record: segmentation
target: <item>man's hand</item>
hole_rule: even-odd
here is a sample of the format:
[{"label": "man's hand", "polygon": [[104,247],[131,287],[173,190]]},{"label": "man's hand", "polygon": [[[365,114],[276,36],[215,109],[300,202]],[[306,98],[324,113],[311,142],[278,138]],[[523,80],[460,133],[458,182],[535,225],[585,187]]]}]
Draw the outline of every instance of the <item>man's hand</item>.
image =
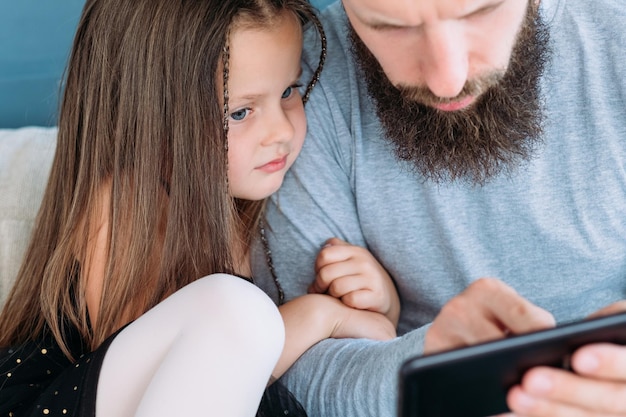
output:
[{"label": "man's hand", "polygon": [[[539,367],[529,370],[524,376],[520,385],[512,388],[507,396],[507,403],[517,416],[542,417],[571,417],[626,416],[626,347],[612,344],[600,343],[585,346],[577,350],[572,357],[571,366],[575,373],[548,367]],[[595,317],[602,315],[626,311],[626,301],[622,301],[606,307],[591,316]]]},{"label": "man's hand", "polygon": [[501,281],[493,278],[483,278],[474,282],[463,292],[446,303],[426,333],[424,349],[424,353],[429,353],[472,345],[483,342],[502,338],[510,334],[519,334],[554,327],[555,321],[550,313],[536,306],[518,294],[510,287]]},{"label": "man's hand", "polygon": [[316,260],[316,278],[309,288],[309,293],[328,294],[339,299],[347,306],[362,310],[368,310],[384,314],[397,327],[400,310],[400,302],[394,283],[387,272],[367,249],[350,244],[337,238],[330,238],[321,250]]}]

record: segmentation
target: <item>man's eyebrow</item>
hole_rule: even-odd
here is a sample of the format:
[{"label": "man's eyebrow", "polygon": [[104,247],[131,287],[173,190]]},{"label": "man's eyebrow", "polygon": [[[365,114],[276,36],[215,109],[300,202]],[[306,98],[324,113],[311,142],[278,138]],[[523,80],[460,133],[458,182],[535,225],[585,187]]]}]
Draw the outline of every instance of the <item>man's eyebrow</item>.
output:
[{"label": "man's eyebrow", "polygon": [[367,18],[360,18],[361,22],[366,26],[371,29],[377,31],[385,31],[401,29],[406,29],[419,28],[422,23],[415,25],[399,23],[394,23],[390,21],[386,21],[377,17],[369,17]]},{"label": "man's eyebrow", "polygon": [[[402,29],[419,29],[423,23],[411,24],[395,23],[383,20],[377,17],[371,17],[369,18],[361,18],[361,22],[366,26],[375,31],[388,31]],[[473,15],[479,13],[496,8],[502,5],[505,0],[489,0],[482,3],[479,2],[473,5],[470,4],[457,18],[465,18]]]},{"label": "man's eyebrow", "polygon": [[393,20],[381,15],[377,12],[373,10],[371,11],[363,11],[353,10],[354,17],[364,26],[372,30],[379,31],[383,31],[401,29],[413,27],[417,27],[415,26],[409,25],[398,22],[393,22]]},{"label": "man's eyebrow", "polygon": [[367,26],[373,30],[378,31],[382,31],[382,32],[386,31],[402,29],[415,29],[420,27],[422,25],[410,25],[396,24],[387,22],[372,20],[373,21],[364,22],[366,26]]}]

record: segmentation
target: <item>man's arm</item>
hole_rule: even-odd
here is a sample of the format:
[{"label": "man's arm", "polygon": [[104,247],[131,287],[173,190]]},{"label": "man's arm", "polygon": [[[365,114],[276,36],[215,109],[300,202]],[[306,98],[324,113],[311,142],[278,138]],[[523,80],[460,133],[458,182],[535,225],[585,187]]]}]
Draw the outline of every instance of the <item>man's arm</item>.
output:
[{"label": "man's arm", "polygon": [[364,339],[329,339],[321,342],[307,351],[282,378],[285,383],[303,405],[309,415],[323,417],[341,416],[346,417],[393,417],[397,415],[398,387],[398,371],[401,364],[407,357],[420,354],[425,327],[398,338],[383,342]]},{"label": "man's arm", "polygon": [[[555,321],[548,312],[531,304],[501,281],[493,279],[482,279],[473,283],[462,293],[448,302],[431,325],[414,331],[388,342],[377,342],[360,339],[324,341],[310,349],[285,376],[286,383],[311,414],[322,416],[395,416],[397,404],[397,381],[399,365],[408,357],[419,353],[426,339],[425,350],[429,352],[474,344],[512,334],[523,333],[553,326]],[[609,344],[595,344],[580,348],[572,358],[572,367],[576,373],[545,367],[532,368],[524,377],[521,385],[511,389],[508,398],[509,407],[520,415],[536,417],[561,416],[626,416],[626,347]],[[620,302],[603,312],[623,311],[625,302]]]}]

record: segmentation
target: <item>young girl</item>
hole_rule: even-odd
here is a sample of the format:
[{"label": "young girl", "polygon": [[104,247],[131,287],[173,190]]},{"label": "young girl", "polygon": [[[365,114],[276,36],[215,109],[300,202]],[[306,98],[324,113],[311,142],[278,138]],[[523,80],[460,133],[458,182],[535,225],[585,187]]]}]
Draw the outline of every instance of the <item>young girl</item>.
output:
[{"label": "young girl", "polygon": [[[11,416],[150,416],[193,415],[254,416],[271,374],[276,379],[312,344],[327,337],[393,338],[397,295],[385,272],[374,280],[383,287],[378,301],[361,306],[372,311],[350,308],[336,297],[315,293],[284,303],[279,311],[259,289],[239,276],[249,276],[248,247],[257,232],[264,198],[276,191],[301,148],[305,132],[305,119],[298,84],[303,23],[312,20],[322,31],[306,0],[87,0],[71,53],[59,123],[57,149],[48,185],[24,262],[0,318],[0,414]],[[267,391],[261,413],[271,416],[274,402],[283,407],[280,390]],[[343,277],[331,272],[317,286],[320,293]],[[335,240],[353,254],[361,253],[359,249]],[[367,290],[371,284],[365,281],[358,288]],[[377,265],[369,255],[365,265]],[[314,82],[306,87],[305,99]]]}]

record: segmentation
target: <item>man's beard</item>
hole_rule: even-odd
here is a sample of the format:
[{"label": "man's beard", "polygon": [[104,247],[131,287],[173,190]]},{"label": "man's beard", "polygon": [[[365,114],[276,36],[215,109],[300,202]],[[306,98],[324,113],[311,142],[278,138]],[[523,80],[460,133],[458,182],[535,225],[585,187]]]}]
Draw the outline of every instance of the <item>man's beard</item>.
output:
[{"label": "man's beard", "polygon": [[378,62],[351,27],[352,52],[367,83],[369,93],[377,106],[377,113],[388,139],[395,145],[396,155],[400,160],[410,161],[415,170],[426,178],[438,182],[461,180],[482,184],[503,171],[509,173],[522,162],[530,159],[542,133],[543,117],[539,81],[549,57],[549,33],[536,7],[529,5],[526,18],[518,34],[508,68],[467,82],[458,97],[480,94],[468,108],[450,112],[433,109],[432,104],[454,101],[437,98],[425,87],[395,87],[389,80]]}]

